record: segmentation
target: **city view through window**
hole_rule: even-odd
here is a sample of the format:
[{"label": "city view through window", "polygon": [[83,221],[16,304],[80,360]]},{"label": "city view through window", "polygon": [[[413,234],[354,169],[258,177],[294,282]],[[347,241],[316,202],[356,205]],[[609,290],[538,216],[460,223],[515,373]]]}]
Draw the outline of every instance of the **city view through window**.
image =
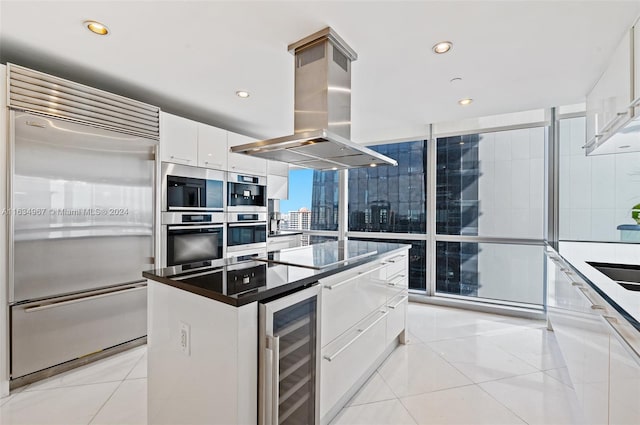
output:
[{"label": "city view through window", "polygon": [[[531,128],[439,138],[435,142],[436,182],[431,190],[427,185],[427,140],[377,145],[373,149],[398,161],[398,167],[369,167],[348,170],[348,230],[350,239],[411,244],[409,286],[413,290],[427,290],[427,253],[435,251],[434,291],[438,294],[490,299],[518,303],[541,305],[543,296],[542,277],[544,202],[544,151],[546,127]],[[339,173],[301,169],[290,171],[289,199],[281,201],[280,208],[285,228],[306,231],[338,231]],[[435,220],[435,244],[427,243],[427,219]],[[435,211],[427,211],[427,196],[430,190],[434,191],[436,206]],[[332,237],[305,235],[302,241],[307,244],[326,240]],[[516,241],[524,239],[541,242],[522,246]],[[512,253],[507,262],[504,252]]]}]

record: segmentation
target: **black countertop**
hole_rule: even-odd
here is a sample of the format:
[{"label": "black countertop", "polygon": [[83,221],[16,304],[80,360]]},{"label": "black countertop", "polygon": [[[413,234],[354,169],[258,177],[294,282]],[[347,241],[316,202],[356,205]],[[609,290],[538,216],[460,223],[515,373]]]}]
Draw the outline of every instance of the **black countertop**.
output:
[{"label": "black countertop", "polygon": [[[237,307],[257,301],[268,300],[316,284],[318,280],[377,259],[395,252],[400,252],[411,245],[401,244],[358,241],[334,241],[302,247],[270,252],[269,258],[277,258],[284,253],[289,253],[293,250],[307,250],[320,257],[332,259],[332,262],[322,268],[305,267],[276,263],[265,260],[260,261],[252,260],[239,261],[234,259],[215,260],[203,268],[201,263],[194,266],[188,265],[145,271],[143,277]],[[342,261],[335,262],[339,254],[343,254]],[[373,254],[363,256],[367,251]],[[356,252],[358,256],[348,255]]]}]

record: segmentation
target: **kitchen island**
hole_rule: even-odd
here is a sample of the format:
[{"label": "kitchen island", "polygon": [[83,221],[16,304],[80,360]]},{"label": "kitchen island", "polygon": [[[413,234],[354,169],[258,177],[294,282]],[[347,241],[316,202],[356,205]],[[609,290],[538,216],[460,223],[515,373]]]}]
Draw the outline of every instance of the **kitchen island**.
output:
[{"label": "kitchen island", "polygon": [[194,423],[211,424],[300,423],[328,423],[398,344],[405,342],[408,277],[408,245],[355,241],[341,241],[273,251],[262,258],[218,260],[202,267],[183,266],[145,272],[148,283],[148,419],[150,424]]}]

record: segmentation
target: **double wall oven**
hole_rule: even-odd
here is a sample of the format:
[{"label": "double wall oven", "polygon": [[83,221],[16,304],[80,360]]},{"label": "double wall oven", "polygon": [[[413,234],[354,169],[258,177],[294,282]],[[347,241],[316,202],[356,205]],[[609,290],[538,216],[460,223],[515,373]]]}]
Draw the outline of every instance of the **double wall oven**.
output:
[{"label": "double wall oven", "polygon": [[224,258],[225,225],[224,204],[226,196],[225,173],[220,171],[167,163],[162,163],[162,212],[161,219],[162,267],[168,267],[188,264],[208,266],[212,260]]},{"label": "double wall oven", "polygon": [[188,264],[192,267],[208,266],[214,260],[230,256],[240,256],[262,253],[266,250],[267,216],[266,177],[235,174],[221,171],[167,163],[162,163],[162,210],[161,220],[162,228],[161,241],[162,251],[161,260],[163,268]]}]

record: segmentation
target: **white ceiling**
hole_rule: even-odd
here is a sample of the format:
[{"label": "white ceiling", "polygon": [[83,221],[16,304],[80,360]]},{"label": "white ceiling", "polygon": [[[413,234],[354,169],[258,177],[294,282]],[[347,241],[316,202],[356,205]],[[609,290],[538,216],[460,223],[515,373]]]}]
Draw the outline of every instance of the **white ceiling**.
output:
[{"label": "white ceiling", "polygon": [[[332,26],[360,55],[352,70],[352,139],[361,142],[398,139],[424,134],[428,123],[581,102],[602,71],[613,48],[640,13],[640,1],[438,1],[318,1],[258,2],[234,1],[58,1],[0,0],[0,58],[158,105],[167,111],[258,137],[277,137],[293,132],[293,58],[286,50],[287,45],[326,26]],[[106,23],[112,31],[108,37],[93,36],[81,24],[88,18]],[[450,54],[436,56],[430,46],[446,38],[455,44]],[[457,99],[470,96],[476,101],[469,107],[458,106]],[[235,90],[249,90],[251,98],[243,100],[235,96]],[[464,78],[457,86],[448,82],[453,77]]]}]

